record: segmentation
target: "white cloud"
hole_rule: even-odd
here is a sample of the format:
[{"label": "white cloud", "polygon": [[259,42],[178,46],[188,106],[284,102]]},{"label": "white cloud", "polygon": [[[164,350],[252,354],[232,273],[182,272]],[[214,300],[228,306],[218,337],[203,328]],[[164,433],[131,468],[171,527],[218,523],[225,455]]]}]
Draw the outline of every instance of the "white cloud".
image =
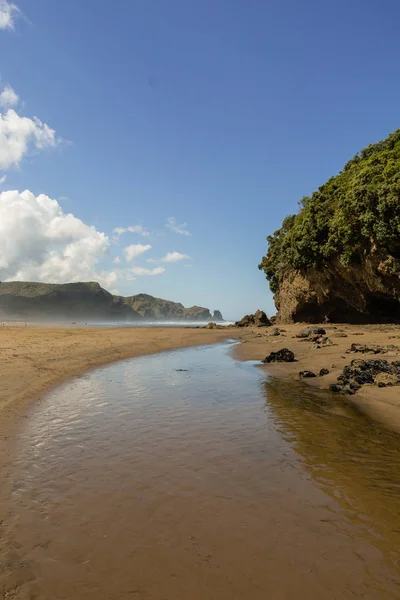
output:
[{"label": "white cloud", "polygon": [[119,264],[121,263],[121,259],[118,255],[116,258],[115,257],[113,261],[115,264]]},{"label": "white cloud", "polygon": [[147,259],[147,262],[153,263],[157,263],[161,262],[166,263],[173,263],[178,262],[182,260],[187,260],[192,258],[188,255],[184,254],[174,251],[175,252],[168,252],[165,256],[160,259],[152,259],[154,258]]},{"label": "white cloud", "polygon": [[114,233],[116,238],[119,238],[126,230],[126,229],[122,227],[118,227],[114,229],[113,232]]},{"label": "white cloud", "polygon": [[165,268],[161,267],[156,267],[152,269],[148,269],[141,267],[134,267],[130,269],[130,270],[133,274],[138,276],[149,275],[159,275],[165,272]]},{"label": "white cloud", "polygon": [[174,251],[175,252],[168,252],[161,260],[161,262],[168,263],[172,263],[187,259],[190,259],[191,257],[185,254],[182,254],[178,252]]},{"label": "white cloud", "polygon": [[4,183],[6,181],[7,175],[2,175],[4,176],[0,177],[0,185]]},{"label": "white cloud", "polygon": [[11,86],[6,85],[0,94],[0,107],[5,108],[9,108],[18,104],[19,100],[19,97]]},{"label": "white cloud", "polygon": [[186,236],[191,236],[191,233],[186,229],[187,227],[187,223],[177,224],[175,217],[169,217],[165,226],[176,233]]},{"label": "white cloud", "polygon": [[31,148],[42,149],[56,146],[59,141],[56,137],[55,131],[36,117],[32,119],[25,117],[21,117],[14,109],[8,109],[4,114],[0,113],[0,169],[6,169],[18,165]]},{"label": "white cloud", "polygon": [[16,5],[11,3],[6,0],[0,0],[0,29],[14,29],[14,17],[19,13],[19,9]]},{"label": "white cloud", "polygon": [[128,246],[124,249],[125,257],[128,262],[133,260],[133,259],[147,251],[153,247],[149,244],[145,245],[138,243],[140,244],[135,244]]},{"label": "white cloud", "polygon": [[127,232],[134,233],[144,237],[148,237],[150,235],[149,231],[145,229],[142,225],[134,225],[136,226],[120,227],[116,227],[113,231],[115,240],[118,240],[121,235]]},{"label": "white cloud", "polygon": [[110,245],[109,239],[105,234],[86,224],[71,214],[65,214],[57,201],[43,194],[37,196],[27,190],[21,193],[17,191],[6,191],[0,194],[0,280],[29,280],[59,283],[89,280],[96,280],[106,287],[111,286],[119,277],[118,271],[106,271],[98,270],[98,263],[107,255]]}]

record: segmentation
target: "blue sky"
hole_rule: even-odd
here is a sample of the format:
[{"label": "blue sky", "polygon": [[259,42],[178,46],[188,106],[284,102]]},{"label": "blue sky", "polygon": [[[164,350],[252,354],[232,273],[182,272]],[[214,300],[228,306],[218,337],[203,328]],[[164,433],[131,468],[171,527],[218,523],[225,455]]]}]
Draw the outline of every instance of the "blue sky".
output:
[{"label": "blue sky", "polygon": [[[0,89],[11,85],[20,100],[10,108],[21,117],[40,118],[41,138],[33,128],[24,151],[11,163],[4,158],[0,174],[3,208],[0,212],[0,249],[7,260],[0,261],[0,278],[71,279],[72,259],[78,261],[77,275],[96,276],[124,295],[144,292],[177,301],[220,309],[227,318],[237,318],[260,307],[271,314],[275,311],[267,282],[257,266],[266,249],[265,236],[278,228],[284,216],[297,210],[297,202],[339,171],[346,161],[364,146],[385,137],[399,126],[400,86],[400,38],[398,31],[400,4],[394,1],[338,0],[330,3],[313,0],[212,0],[57,0],[15,0],[13,24],[0,30]],[[56,201],[64,216],[52,216],[46,225],[35,207],[35,222],[20,207],[32,207],[41,193]],[[113,229],[141,226],[149,236],[127,231],[117,236]],[[172,216],[176,227],[186,223],[186,235],[165,226]],[[30,245],[27,241],[36,222],[43,228]],[[30,198],[7,194],[11,190],[30,190]],[[23,242],[16,242],[8,259],[10,243],[23,231]],[[42,131],[44,122],[55,132],[53,136]],[[85,265],[85,249],[90,246],[92,254]],[[69,255],[61,245],[75,244]],[[174,262],[171,253],[188,256]],[[73,233],[65,234],[66,224],[73,224]],[[125,247],[134,246],[127,262]],[[70,212],[76,221],[65,219]]]}]

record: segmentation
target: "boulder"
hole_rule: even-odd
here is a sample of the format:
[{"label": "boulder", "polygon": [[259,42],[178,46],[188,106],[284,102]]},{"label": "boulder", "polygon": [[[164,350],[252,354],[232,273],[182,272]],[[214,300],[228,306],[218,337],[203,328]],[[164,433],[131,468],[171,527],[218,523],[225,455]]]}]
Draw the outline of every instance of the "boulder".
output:
[{"label": "boulder", "polygon": [[279,336],[280,334],[280,332],[278,328],[274,327],[269,334],[271,336]]},{"label": "boulder", "polygon": [[293,362],[294,360],[294,353],[288,349],[286,347],[275,352],[271,352],[262,362],[264,363],[279,362]]},{"label": "boulder", "polygon": [[299,377],[302,378],[314,378],[317,376],[312,371],[308,370],[304,370],[299,372]]},{"label": "boulder", "polygon": [[270,326],[271,323],[264,311],[258,310],[253,314],[245,315],[240,321],[236,322],[236,326],[241,327],[250,327],[248,326],[263,327]]},{"label": "boulder", "polygon": [[323,376],[329,374],[329,370],[326,368],[322,368],[319,373],[319,376]]},{"label": "boulder", "polygon": [[[320,337],[318,336],[322,336],[326,334],[326,330],[323,328],[319,326],[308,326],[300,331],[296,336],[298,338],[309,338],[315,336]],[[311,340],[314,341],[316,340]]]}]

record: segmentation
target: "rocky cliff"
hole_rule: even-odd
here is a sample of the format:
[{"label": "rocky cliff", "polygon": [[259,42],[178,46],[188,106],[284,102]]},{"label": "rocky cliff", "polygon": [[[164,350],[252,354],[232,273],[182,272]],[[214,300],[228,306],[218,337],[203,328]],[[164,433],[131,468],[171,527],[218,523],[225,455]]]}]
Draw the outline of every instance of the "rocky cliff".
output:
[{"label": "rocky cliff", "polygon": [[115,296],[103,288],[96,282],[85,282],[62,284],[52,284],[32,282],[2,282],[0,286],[0,318],[31,319],[55,319],[92,320],[124,320],[128,321],[141,320],[155,321],[160,320],[203,321],[211,320],[211,312],[206,308],[195,306],[187,309],[181,304],[143,294],[127,297]]},{"label": "rocky cliff", "polygon": [[373,322],[400,321],[400,129],[383,141],[369,146],[347,163],[342,171],[301,202],[299,212],[284,219],[281,228],[267,238],[269,247],[259,266],[265,273],[274,294],[278,320],[282,322],[298,321],[317,322]]}]

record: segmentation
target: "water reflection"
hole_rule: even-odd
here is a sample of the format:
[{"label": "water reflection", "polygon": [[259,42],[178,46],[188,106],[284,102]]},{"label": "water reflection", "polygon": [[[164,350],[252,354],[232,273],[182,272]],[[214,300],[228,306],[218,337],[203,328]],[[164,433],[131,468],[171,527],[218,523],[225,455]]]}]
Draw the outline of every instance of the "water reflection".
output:
[{"label": "water reflection", "polygon": [[276,428],[295,450],[304,465],[324,491],[339,501],[349,518],[363,526],[374,538],[374,542],[399,565],[400,557],[400,434],[388,430],[359,413],[354,407],[346,404],[330,393],[312,389],[305,385],[270,378],[262,384],[266,398],[266,409]]},{"label": "water reflection", "polygon": [[0,588],[5,598],[48,600],[149,599],[233,600],[355,598],[383,600],[399,598],[398,539],[398,511],[399,437],[369,423],[365,418],[328,396],[267,378],[259,368],[231,360],[227,345],[189,349],[129,360],[106,367],[59,387],[30,408],[25,418],[17,424],[11,455],[12,506],[2,526],[3,545],[0,549]]}]

